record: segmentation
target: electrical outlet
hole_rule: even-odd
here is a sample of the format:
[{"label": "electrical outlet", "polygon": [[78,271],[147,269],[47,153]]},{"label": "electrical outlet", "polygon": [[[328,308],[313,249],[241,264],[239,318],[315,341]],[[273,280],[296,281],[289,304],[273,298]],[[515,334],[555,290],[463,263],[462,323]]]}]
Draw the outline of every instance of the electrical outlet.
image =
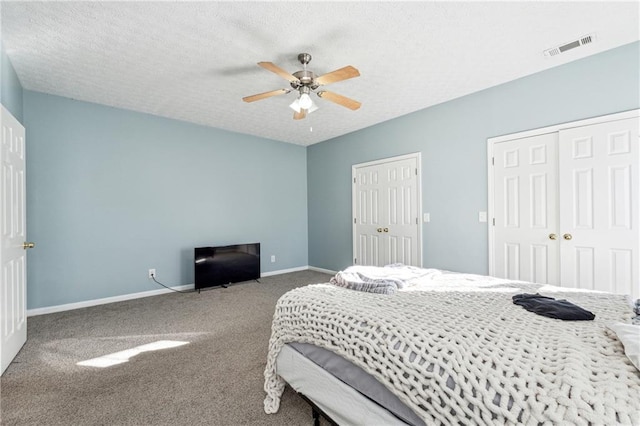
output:
[{"label": "electrical outlet", "polygon": [[276,261],[276,257],[275,255],[271,255],[271,263],[275,263]]},{"label": "electrical outlet", "polygon": [[156,270],[154,269],[149,269],[148,272],[148,278],[151,279],[155,278],[156,276]]}]

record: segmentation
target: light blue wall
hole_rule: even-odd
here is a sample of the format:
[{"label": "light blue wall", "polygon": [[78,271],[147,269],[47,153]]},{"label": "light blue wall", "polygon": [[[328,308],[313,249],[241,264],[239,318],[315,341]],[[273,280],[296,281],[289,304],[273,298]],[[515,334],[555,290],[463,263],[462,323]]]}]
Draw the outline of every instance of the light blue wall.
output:
[{"label": "light blue wall", "polygon": [[342,269],[352,263],[351,165],[392,156],[415,152],[422,152],[422,189],[423,211],[431,213],[431,221],[423,226],[423,266],[483,274],[488,273],[487,224],[478,222],[478,211],[487,211],[487,139],[491,137],[640,107],[640,43],[634,43],[479,92],[328,141],[310,146],[307,151],[309,231],[309,265],[334,270]]},{"label": "light blue wall", "polygon": [[[35,92],[24,91],[24,119],[28,134],[27,149],[28,237],[38,245],[28,256],[28,308],[32,309],[156,289],[161,288],[147,279],[147,269],[156,267],[159,280],[169,285],[193,283],[193,247],[252,242],[262,243],[262,272],[308,265],[306,151],[303,147]],[[270,255],[275,255],[277,263],[270,263]]]},{"label": "light blue wall", "polygon": [[23,89],[15,71],[2,45],[0,43],[0,103],[6,107],[12,114],[15,117],[21,122],[23,121]]}]

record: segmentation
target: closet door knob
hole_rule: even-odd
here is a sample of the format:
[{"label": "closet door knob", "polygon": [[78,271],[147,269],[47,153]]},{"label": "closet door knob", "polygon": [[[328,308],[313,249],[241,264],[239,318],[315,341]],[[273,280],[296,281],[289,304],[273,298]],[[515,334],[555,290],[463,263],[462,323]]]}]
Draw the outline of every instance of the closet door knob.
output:
[{"label": "closet door knob", "polygon": [[377,228],[377,232],[380,233],[382,232],[382,228]]},{"label": "closet door knob", "polygon": [[564,234],[563,237],[566,240],[570,240],[572,239],[572,235],[567,233],[568,234]]},{"label": "closet door knob", "polygon": [[558,239],[557,238],[557,234],[552,233],[550,234],[549,235],[549,239],[554,240]]},{"label": "closet door knob", "polygon": [[384,228],[384,231],[385,233],[390,231],[389,230],[388,228]]}]

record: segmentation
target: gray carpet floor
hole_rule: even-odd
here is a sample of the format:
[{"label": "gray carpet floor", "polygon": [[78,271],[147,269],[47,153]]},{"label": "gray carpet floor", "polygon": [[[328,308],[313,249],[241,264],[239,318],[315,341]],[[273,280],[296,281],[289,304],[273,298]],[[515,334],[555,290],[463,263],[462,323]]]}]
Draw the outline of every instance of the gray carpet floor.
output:
[{"label": "gray carpet floor", "polygon": [[[0,380],[0,420],[6,425],[313,425],[311,411],[308,405],[289,388],[285,391],[279,413],[268,415],[263,412],[263,376],[275,303],[286,291],[302,285],[327,281],[331,277],[311,270],[261,278],[261,283],[251,282],[189,294],[174,293],[28,318],[28,341]],[[78,366],[80,362],[159,341],[190,342],[184,346],[141,353],[120,364],[105,368]]]}]

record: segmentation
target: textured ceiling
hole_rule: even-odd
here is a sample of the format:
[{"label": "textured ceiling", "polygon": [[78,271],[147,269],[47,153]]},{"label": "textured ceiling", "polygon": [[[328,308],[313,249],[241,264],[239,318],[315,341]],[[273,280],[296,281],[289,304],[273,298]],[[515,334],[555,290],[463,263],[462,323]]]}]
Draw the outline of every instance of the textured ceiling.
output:
[{"label": "textured ceiling", "polygon": [[[128,109],[306,146],[361,129],[417,110],[638,40],[639,34],[638,2],[318,2],[1,2],[3,44],[25,89]],[[269,61],[292,73],[302,68],[295,58],[303,51],[314,56],[308,68],[320,75],[351,64],[360,70],[360,77],[328,85],[327,89],[362,102],[362,107],[355,112],[314,96],[320,109],[304,120],[294,121],[288,105],[296,96],[292,93],[248,104],[241,100],[244,96],[288,87],[287,81],[255,65],[260,61]],[[590,33],[596,33],[597,41],[551,58],[543,56],[543,51]]]}]

